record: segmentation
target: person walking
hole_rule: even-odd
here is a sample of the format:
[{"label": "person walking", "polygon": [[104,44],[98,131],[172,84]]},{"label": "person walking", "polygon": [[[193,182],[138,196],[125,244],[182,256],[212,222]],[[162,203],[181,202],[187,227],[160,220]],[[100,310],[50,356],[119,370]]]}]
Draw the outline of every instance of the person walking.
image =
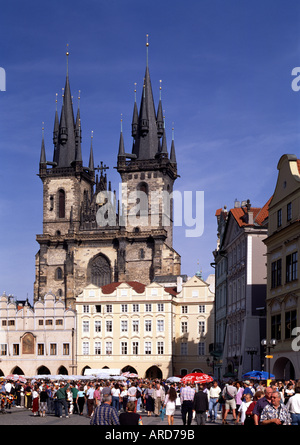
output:
[{"label": "person walking", "polygon": [[235,398],[237,393],[237,389],[236,388],[233,384],[233,380],[229,380],[227,385],[226,383],[222,393],[225,400],[225,410],[224,417],[222,423],[227,425],[227,421],[226,421],[228,413],[229,413],[230,409],[232,410],[233,419],[235,422],[236,418],[236,402]]},{"label": "person walking", "polygon": [[166,410],[166,414],[168,418],[168,425],[173,425],[174,423],[174,416],[176,408],[176,405],[177,393],[174,387],[172,386],[171,386],[165,398],[163,406],[164,406]]},{"label": "person walking", "polygon": [[56,393],[57,402],[58,402],[59,417],[61,418],[62,416],[62,407],[64,407],[65,415],[66,419],[67,418],[69,417],[68,412],[68,407],[66,391],[69,386],[70,386],[70,382],[68,381],[66,385],[63,382],[61,383],[59,388]]},{"label": "person walking", "polygon": [[154,412],[155,416],[158,416],[160,412],[161,406],[163,405],[165,398],[165,391],[163,387],[161,386],[159,382],[157,382],[153,392],[154,406]]},{"label": "person walking", "polygon": [[87,414],[90,418],[94,410],[94,394],[95,390],[91,381],[88,385],[87,392],[86,390],[87,406]]},{"label": "person walking", "polygon": [[48,404],[47,403],[49,397],[46,386],[47,385],[41,387],[40,395],[39,393],[40,399],[39,412],[41,417],[45,417],[46,415],[47,408]]},{"label": "person walking", "polygon": [[111,389],[112,401],[112,405],[117,411],[118,413],[119,409],[120,391],[120,388],[118,383],[115,383]]},{"label": "person walking", "polygon": [[219,396],[221,392],[221,388],[219,386],[217,381],[215,380],[210,388],[208,392],[209,396],[209,409],[210,421],[214,423],[216,421],[217,417],[217,411]]},{"label": "person walking", "polygon": [[205,425],[206,419],[206,413],[209,409],[209,407],[208,396],[206,392],[204,392],[204,388],[201,384],[199,387],[199,391],[195,393],[193,403],[193,409],[196,413],[196,421],[197,425]]},{"label": "person walking", "polygon": [[90,425],[120,425],[118,414],[115,408],[111,406],[112,400],[112,396],[110,395],[104,395],[103,398],[101,405],[99,405],[95,408],[94,412],[90,421]]},{"label": "person walking", "polygon": [[83,416],[83,411],[85,403],[86,398],[85,396],[84,387],[82,386],[80,386],[77,394],[76,401],[77,406],[78,404],[79,415]]},{"label": "person walking", "polygon": [[39,386],[35,385],[32,391],[32,411],[34,416],[36,416],[38,415],[39,407],[39,396],[38,387]]},{"label": "person walking", "polygon": [[191,425],[193,413],[193,404],[195,393],[195,392],[194,388],[192,388],[190,383],[188,382],[181,390],[180,396],[181,406],[182,417],[183,425],[187,425],[185,424]]},{"label": "person walking", "polygon": [[154,400],[153,396],[154,390],[152,383],[149,383],[149,384],[145,391],[144,395],[146,402],[146,406],[147,416],[150,417],[154,411]]}]

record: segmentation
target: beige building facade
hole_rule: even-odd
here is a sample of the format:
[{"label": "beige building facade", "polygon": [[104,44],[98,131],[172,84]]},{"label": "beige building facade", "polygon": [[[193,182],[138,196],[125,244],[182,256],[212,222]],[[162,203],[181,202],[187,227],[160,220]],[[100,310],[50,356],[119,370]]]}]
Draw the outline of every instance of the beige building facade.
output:
[{"label": "beige building facade", "polygon": [[73,310],[65,308],[64,302],[49,292],[45,296],[43,300],[36,301],[32,307],[27,303],[20,305],[10,297],[4,294],[0,297],[0,375],[19,374],[31,377],[38,374],[72,374],[72,366],[75,362],[75,344],[76,316]]},{"label": "beige building facade", "polygon": [[277,343],[271,353],[273,357],[270,362],[271,371],[277,379],[300,379],[300,374],[299,335],[300,293],[298,253],[300,249],[300,161],[295,155],[285,154],[280,159],[278,163],[278,176],[276,185],[269,209],[269,217],[268,236],[265,242],[267,249],[268,280],[267,287],[267,340],[275,339]]},{"label": "beige building facade", "polygon": [[166,378],[172,375],[181,375],[198,370],[209,372],[207,361],[210,346],[213,342],[213,313],[214,295],[209,289],[209,285],[195,275],[185,283],[177,287],[165,287],[158,283],[153,283],[146,285],[136,282],[112,283],[101,288],[92,284],[86,287],[76,300],[77,324],[77,373],[82,374],[88,369],[98,369],[107,368],[118,369],[137,373],[140,377],[159,378]]}]

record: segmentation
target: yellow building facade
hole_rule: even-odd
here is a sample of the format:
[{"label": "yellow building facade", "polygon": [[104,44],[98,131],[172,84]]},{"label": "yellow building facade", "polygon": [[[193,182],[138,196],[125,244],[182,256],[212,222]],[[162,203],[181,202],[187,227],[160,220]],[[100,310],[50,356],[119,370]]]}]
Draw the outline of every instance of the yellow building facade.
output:
[{"label": "yellow building facade", "polygon": [[275,190],[269,208],[268,238],[264,241],[267,247],[267,259],[268,277],[266,310],[267,308],[267,341],[276,340],[276,346],[270,350],[273,357],[270,363],[271,371],[277,379],[300,379],[300,357],[299,353],[300,345],[298,330],[300,311],[300,293],[298,253],[300,249],[300,162],[295,155],[286,154],[282,156],[278,163],[278,176]]},{"label": "yellow building facade", "polygon": [[83,374],[86,369],[119,369],[123,372],[128,371],[137,373],[139,377],[158,378],[166,378],[172,375],[180,375],[199,370],[208,373],[207,359],[209,355],[209,345],[213,343],[213,313],[214,295],[210,290],[208,284],[198,277],[194,276],[186,282],[175,287],[166,287],[154,282],[148,285],[144,285],[138,282],[112,283],[101,288],[91,284],[76,298],[77,326],[77,372]]}]

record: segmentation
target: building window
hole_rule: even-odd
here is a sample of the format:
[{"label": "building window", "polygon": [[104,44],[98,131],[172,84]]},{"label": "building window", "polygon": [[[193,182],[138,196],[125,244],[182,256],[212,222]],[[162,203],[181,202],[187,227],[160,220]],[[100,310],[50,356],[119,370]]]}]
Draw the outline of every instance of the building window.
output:
[{"label": "building window", "polygon": [[296,310],[292,310],[285,313],[285,339],[288,339],[292,337],[292,331],[297,325],[297,312]]},{"label": "building window", "polygon": [[139,320],[133,320],[132,325],[133,332],[138,333],[139,331]]},{"label": "building window", "polygon": [[139,304],[133,304],[133,312],[139,312]]},{"label": "building window", "polygon": [[205,343],[203,342],[199,342],[198,345],[198,355],[201,356],[205,355]]},{"label": "building window", "polygon": [[132,351],[133,355],[138,355],[139,351],[139,343],[137,342],[133,342],[132,345]]},{"label": "building window", "polygon": [[20,352],[20,349],[19,344],[13,344],[13,355],[15,356],[19,356]]},{"label": "building window", "polygon": [[106,305],[106,313],[112,313],[112,305],[110,304],[108,305]]},{"label": "building window", "polygon": [[83,355],[89,355],[89,342],[83,342],[82,345],[82,351]]},{"label": "building window", "polygon": [[148,312],[152,312],[152,304],[148,304],[150,303],[146,304],[145,305],[145,311]]},{"label": "building window", "polygon": [[200,334],[204,334],[205,332],[205,322],[203,321],[199,321],[198,324],[198,333]]},{"label": "building window", "polygon": [[286,259],[286,281],[287,283],[297,279],[297,252],[294,252],[294,253],[287,256]]},{"label": "building window", "polygon": [[53,343],[51,343],[50,346],[50,355],[53,356],[57,355],[57,345]]},{"label": "building window", "polygon": [[63,319],[57,319],[56,322],[57,327],[58,326],[62,326],[63,324]]},{"label": "building window", "polygon": [[152,330],[152,321],[150,320],[145,320],[145,331],[147,332],[151,332]]},{"label": "building window", "polygon": [[113,329],[112,320],[107,320],[106,323],[106,332],[112,332]]},{"label": "building window", "polygon": [[95,332],[101,332],[101,322],[100,320],[96,320],[94,325],[95,329]]},{"label": "building window", "polygon": [[96,313],[101,313],[101,305],[95,305],[95,309]]},{"label": "building window", "polygon": [[128,332],[128,321],[126,320],[121,320],[121,332]]},{"label": "building window", "polygon": [[164,353],[164,342],[158,342],[157,345],[157,354],[159,355],[163,355]]},{"label": "building window", "polygon": [[188,306],[181,306],[181,313],[183,314],[187,314],[188,312]]},{"label": "building window", "polygon": [[38,351],[38,355],[41,356],[45,355],[45,351],[44,344],[38,344],[37,347]]},{"label": "building window", "polygon": [[197,291],[192,291],[192,297],[194,298],[198,298],[199,296],[199,292]]},{"label": "building window", "polygon": [[112,355],[112,342],[106,342],[106,355]]},{"label": "building window", "polygon": [[8,320],[8,326],[15,326],[15,320]]},{"label": "building window", "polygon": [[271,317],[271,338],[273,338],[277,340],[281,340],[281,314],[276,314]]},{"label": "building window", "polygon": [[158,303],[157,308],[158,312],[164,312],[164,304],[162,303]]},{"label": "building window", "polygon": [[277,212],[277,227],[281,227],[282,223],[282,209],[279,209]]},{"label": "building window", "polygon": [[[205,305],[199,305],[199,313],[205,313]],[[222,293],[222,288],[221,291]]]},{"label": "building window", "polygon": [[145,354],[147,355],[151,355],[151,342],[145,342]]},{"label": "building window", "polygon": [[49,319],[45,321],[45,325],[48,326],[52,326],[53,324],[53,320],[51,319]]},{"label": "building window", "polygon": [[188,350],[188,346],[186,342],[182,342],[180,345],[180,354],[184,356],[187,355]]},{"label": "building window", "polygon": [[292,217],[292,204],[291,202],[287,204],[287,221],[291,221]]},{"label": "building window", "polygon": [[85,333],[89,333],[89,321],[83,321],[83,332]]},{"label": "building window", "polygon": [[63,273],[61,267],[58,267],[55,271],[55,279],[58,280],[62,280],[63,278]]},{"label": "building window", "polygon": [[89,313],[89,305],[83,305],[83,313]]},{"label": "building window", "polygon": [[63,355],[66,356],[70,355],[70,347],[69,343],[64,343],[63,346]]},{"label": "building window", "polygon": [[121,354],[123,355],[127,355],[128,353],[128,346],[127,342],[121,342]]},{"label": "building window", "polygon": [[60,189],[58,193],[59,209],[59,218],[65,218],[65,191],[61,189]]},{"label": "building window", "polygon": [[95,342],[94,348],[95,354],[96,355],[101,355],[101,342]]},{"label": "building window", "polygon": [[185,322],[181,322],[181,333],[186,333],[188,332],[187,321],[183,321]]},{"label": "building window", "polygon": [[128,311],[128,305],[127,304],[123,304],[122,303],[121,308],[122,313],[127,313]]},{"label": "building window", "polygon": [[271,287],[274,288],[278,286],[281,286],[282,268],[282,260],[280,259],[271,263]]},{"label": "building window", "polygon": [[164,320],[157,320],[157,331],[160,332],[164,332]]}]

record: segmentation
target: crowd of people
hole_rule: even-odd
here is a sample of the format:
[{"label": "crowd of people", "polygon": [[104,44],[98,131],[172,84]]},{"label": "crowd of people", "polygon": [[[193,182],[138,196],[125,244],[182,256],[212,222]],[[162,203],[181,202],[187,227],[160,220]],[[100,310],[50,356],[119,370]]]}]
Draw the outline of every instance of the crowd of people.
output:
[{"label": "crowd of people", "polygon": [[94,380],[62,381],[58,382],[44,379],[21,381],[11,381],[3,379],[0,382],[1,410],[9,409],[13,406],[26,408],[32,412],[34,416],[54,415],[58,417],[68,417],[76,414],[81,416],[85,415],[90,418],[90,424],[111,425],[143,425],[142,415],[154,416],[163,418],[167,416],[168,424],[173,426],[176,409],[180,409],[182,425],[191,425],[194,418],[196,425],[203,425],[208,422],[216,423],[217,419],[223,424],[233,423],[243,425],[266,425],[271,424],[300,425],[300,381],[278,381],[270,382],[253,380],[220,382],[216,381],[204,384],[180,383],[171,383],[161,380],[137,379],[129,379],[125,381],[109,380]]}]

